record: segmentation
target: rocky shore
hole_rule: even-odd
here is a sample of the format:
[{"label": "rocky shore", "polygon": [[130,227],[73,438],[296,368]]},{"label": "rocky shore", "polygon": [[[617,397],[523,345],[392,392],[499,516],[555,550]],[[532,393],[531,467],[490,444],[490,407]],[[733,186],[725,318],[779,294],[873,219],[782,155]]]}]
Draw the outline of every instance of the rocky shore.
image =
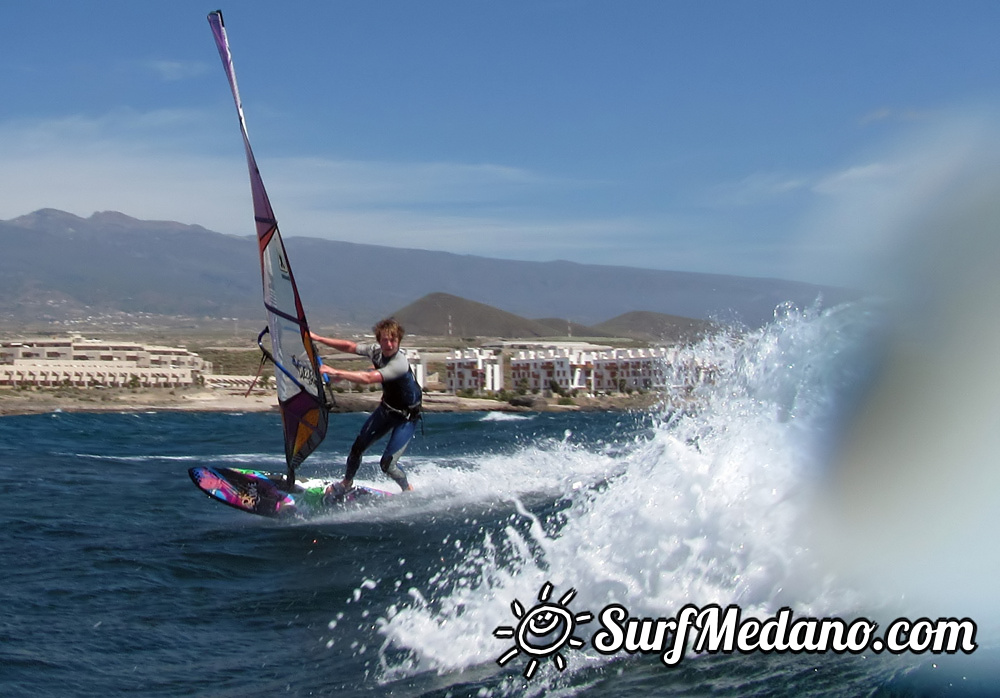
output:
[{"label": "rocky shore", "polygon": [[[255,391],[248,396],[236,392],[198,389],[89,389],[58,388],[24,390],[0,389],[0,416],[49,413],[57,411],[72,412],[216,411],[239,412],[277,410],[277,399],[273,392]],[[577,398],[570,404],[561,404],[555,399],[527,395],[515,404],[495,400],[468,398],[442,393],[428,393],[423,400],[426,412],[458,412],[491,411],[521,412],[529,411],[616,410],[646,409],[657,403],[657,395],[612,396],[597,398]],[[380,393],[340,393],[335,395],[334,412],[366,412],[374,409],[380,398]]]}]

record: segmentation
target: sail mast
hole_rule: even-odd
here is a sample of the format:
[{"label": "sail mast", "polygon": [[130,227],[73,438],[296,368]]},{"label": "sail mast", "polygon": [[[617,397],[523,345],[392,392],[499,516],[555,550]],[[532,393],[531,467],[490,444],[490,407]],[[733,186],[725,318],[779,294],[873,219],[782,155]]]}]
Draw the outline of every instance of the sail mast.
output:
[{"label": "sail mast", "polygon": [[[279,405],[283,426],[289,487],[294,481],[295,468],[325,439],[328,419],[328,410],[319,369],[319,360],[310,336],[305,314],[275,217],[250,144],[231,53],[221,11],[210,12],[208,17],[236,105],[249,173],[262,274],[263,297],[268,325],[257,340],[261,348],[274,362]],[[263,334],[270,334],[271,352],[267,352],[262,343]]]}]

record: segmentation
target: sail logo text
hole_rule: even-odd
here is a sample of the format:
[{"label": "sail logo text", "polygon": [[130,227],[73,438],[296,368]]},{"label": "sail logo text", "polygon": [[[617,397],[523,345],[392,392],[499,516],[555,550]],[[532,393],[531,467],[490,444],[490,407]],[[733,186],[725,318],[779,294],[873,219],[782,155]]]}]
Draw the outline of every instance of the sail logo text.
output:
[{"label": "sail logo text", "polygon": [[312,366],[311,362],[307,356],[304,361],[299,359],[299,357],[293,354],[291,357],[291,362],[297,371],[300,382],[306,385],[314,385],[317,381],[317,376]]},{"label": "sail logo text", "polygon": [[976,650],[977,624],[970,618],[907,619],[897,617],[881,631],[879,623],[863,617],[848,621],[837,617],[796,617],[788,606],[769,617],[745,616],[740,606],[711,604],[701,607],[687,604],[672,618],[635,618],[620,604],[610,604],[595,616],[590,612],[572,613],[567,606],[577,593],[571,589],[556,602],[552,601],[552,584],[546,583],[539,594],[539,604],[528,610],[516,599],[511,606],[518,623],[513,626],[498,626],[494,632],[494,637],[514,640],[514,644],[496,660],[502,666],[520,654],[529,659],[523,675],[530,679],[542,659],[551,659],[560,672],[568,665],[561,652],[566,648],[580,649],[587,643],[573,634],[577,628],[597,619],[599,627],[594,629],[589,644],[602,656],[620,653],[657,655],[665,666],[678,666],[688,651],[698,654],[765,653],[893,653],[970,654]]}]

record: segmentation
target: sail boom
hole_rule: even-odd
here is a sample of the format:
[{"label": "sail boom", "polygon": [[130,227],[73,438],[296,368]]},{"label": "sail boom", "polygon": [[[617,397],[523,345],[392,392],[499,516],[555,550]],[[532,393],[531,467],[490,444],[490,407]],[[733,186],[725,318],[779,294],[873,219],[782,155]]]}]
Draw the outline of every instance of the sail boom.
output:
[{"label": "sail boom", "polygon": [[[271,351],[264,346],[262,340],[265,334],[269,334],[269,327],[265,327],[258,336],[257,343],[264,356],[269,360],[291,380],[298,385],[301,390],[306,394],[312,396],[307,386],[303,385],[295,375],[286,367],[281,362],[275,358]],[[329,406],[324,393],[320,393],[320,397],[316,397],[317,404],[325,407]]]}]

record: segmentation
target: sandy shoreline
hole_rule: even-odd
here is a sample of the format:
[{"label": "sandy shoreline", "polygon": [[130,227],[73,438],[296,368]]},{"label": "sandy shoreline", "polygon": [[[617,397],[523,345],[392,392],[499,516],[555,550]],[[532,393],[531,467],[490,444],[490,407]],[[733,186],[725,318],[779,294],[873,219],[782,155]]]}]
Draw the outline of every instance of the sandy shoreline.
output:
[{"label": "sandy shoreline", "polygon": [[10,390],[0,391],[0,416],[47,413],[56,411],[71,412],[134,412],[157,411],[213,411],[236,412],[277,410],[276,397],[257,394],[246,396],[213,391],[178,390],[174,391],[142,390],[131,391],[123,389],[86,391]]},{"label": "sandy shoreline", "polygon": [[[248,396],[226,391],[186,389],[119,389],[103,390],[56,389],[52,390],[0,390],[0,416],[61,412],[144,412],[153,411],[256,412],[277,410],[277,400],[275,394],[256,391]],[[424,397],[424,411],[431,412],[503,411],[507,412],[548,411],[645,409],[656,401],[651,396],[592,398],[579,399],[575,405],[558,405],[552,400],[534,398],[530,405],[517,406],[495,400],[464,398],[448,394],[429,393]],[[334,412],[368,412],[375,408],[380,398],[380,393],[344,393],[335,395]]]}]

